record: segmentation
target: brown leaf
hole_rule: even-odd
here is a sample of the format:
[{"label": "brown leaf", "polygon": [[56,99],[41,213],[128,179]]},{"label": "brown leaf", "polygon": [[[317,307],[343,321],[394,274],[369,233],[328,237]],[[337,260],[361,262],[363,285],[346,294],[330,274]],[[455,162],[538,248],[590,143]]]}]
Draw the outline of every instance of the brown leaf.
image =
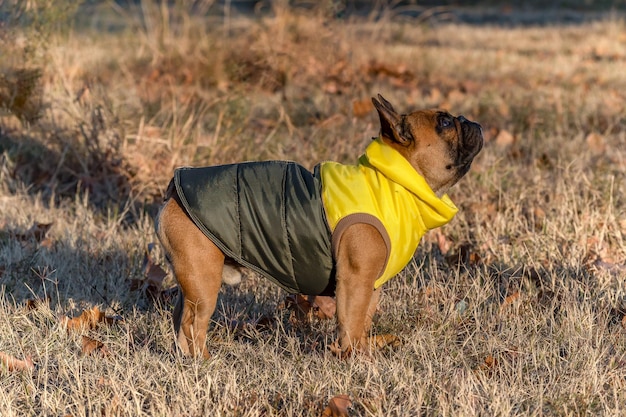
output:
[{"label": "brown leaf", "polygon": [[452,245],[451,242],[447,239],[445,235],[438,230],[436,232],[437,244],[439,248],[442,255],[446,255],[449,251]]},{"label": "brown leaf", "polygon": [[322,88],[325,93],[332,94],[336,94],[340,93],[341,90],[337,83],[337,82],[331,80],[325,83],[324,83]]},{"label": "brown leaf", "polygon": [[547,217],[546,212],[542,208],[537,206],[533,209],[533,213],[536,224],[536,229],[537,227],[538,231],[542,229],[546,218]]},{"label": "brown leaf", "polygon": [[606,150],[606,145],[603,137],[597,133],[593,132],[586,135],[585,141],[588,147],[592,154],[596,155],[604,153]]},{"label": "brown leaf", "polygon": [[14,357],[0,351],[0,362],[7,370],[11,372],[13,371],[30,370],[34,369],[34,364],[31,357],[27,357],[23,360],[20,360]]},{"label": "brown leaf", "polygon": [[447,99],[450,104],[451,109],[452,108],[456,107],[461,103],[467,101],[466,94],[464,94],[461,90],[457,89],[452,89],[454,90],[449,91],[447,95]]},{"label": "brown leaf", "polygon": [[483,366],[489,369],[493,369],[497,364],[497,360],[491,355],[489,355],[485,358]]},{"label": "brown leaf", "polygon": [[53,249],[55,241],[49,237],[45,237],[44,239],[39,242],[40,247],[42,247],[48,249]]},{"label": "brown leaf", "polygon": [[441,91],[436,87],[432,87],[427,97],[427,101],[431,102],[432,103],[438,103],[442,101],[443,97],[443,95]]},{"label": "brown leaf", "polygon": [[164,280],[167,276],[167,272],[157,264],[153,260],[151,253],[154,247],[154,243],[148,244],[148,249],[144,255],[143,266],[144,281],[136,280],[131,281],[131,290],[142,288],[155,299],[157,299],[163,288],[163,284]]},{"label": "brown leaf", "polygon": [[415,76],[409,71],[407,66],[403,64],[395,65],[373,61],[371,61],[366,69],[367,73],[372,76],[379,76],[395,78],[410,79]]},{"label": "brown leaf", "polygon": [[348,408],[352,406],[352,402],[348,395],[338,395],[330,399],[327,407],[323,410],[322,417],[345,417],[349,416]]},{"label": "brown leaf", "polygon": [[615,276],[619,276],[626,273],[626,265],[623,265],[605,261],[598,257],[593,263],[593,266],[598,269],[608,271],[611,275]]},{"label": "brown leaf", "polygon": [[106,357],[109,353],[105,345],[101,342],[86,336],[82,336],[82,348],[81,350],[82,354],[86,356],[95,353],[99,353]]},{"label": "brown leaf", "polygon": [[520,293],[519,291],[515,291],[515,292],[507,296],[502,303],[501,308],[503,308],[514,303],[520,297]]},{"label": "brown leaf", "polygon": [[112,398],[104,405],[102,405],[101,410],[101,416],[116,415],[123,415],[120,411],[120,407],[121,403],[119,396],[115,393]]},{"label": "brown leaf", "polygon": [[371,344],[373,344],[376,349],[391,348],[396,348],[400,346],[401,342],[400,338],[395,335],[391,334],[381,334],[379,335],[375,335],[369,338]]},{"label": "brown leaf", "polygon": [[25,307],[26,305],[27,310],[34,310],[45,304],[50,302],[50,297],[48,296],[44,299],[38,298],[34,299],[30,299],[26,300]]},{"label": "brown leaf", "polygon": [[300,326],[305,325],[310,322],[311,316],[312,306],[309,301],[306,297],[300,294],[291,294],[286,297],[284,305],[285,308],[291,311],[289,319],[290,324],[296,326]]},{"label": "brown leaf", "polygon": [[363,100],[357,100],[353,101],[353,113],[355,117],[360,118],[364,117],[370,114],[374,109],[372,102],[368,98]]},{"label": "brown leaf", "polygon": [[142,288],[144,284],[144,281],[141,279],[132,279],[130,282],[130,291],[136,291]]},{"label": "brown leaf", "polygon": [[515,142],[515,138],[511,133],[506,130],[502,129],[504,130],[500,130],[495,139],[496,144],[501,147],[506,147],[510,146]]},{"label": "brown leaf", "polygon": [[99,323],[105,320],[106,317],[104,312],[101,312],[97,306],[96,306],[91,309],[83,311],[80,316],[71,319],[67,317],[62,318],[61,322],[66,327],[68,331],[72,330],[89,329],[94,329],[97,325]]},{"label": "brown leaf", "polygon": [[474,372],[484,372],[490,375],[497,366],[498,362],[496,358],[490,354],[485,357],[485,358],[482,364],[480,364],[476,369],[475,367]]},{"label": "brown leaf", "polygon": [[160,291],[162,287],[163,282],[167,275],[166,271],[158,265],[155,264],[149,261],[147,268],[145,271],[146,283],[150,286]]},{"label": "brown leaf", "polygon": [[53,224],[54,223],[36,223],[29,228],[26,232],[15,235],[16,239],[23,241],[29,241],[33,239],[39,243],[44,239],[47,233]]},{"label": "brown leaf", "polygon": [[334,318],[336,311],[336,302],[334,298],[329,296],[313,296],[309,297],[309,301],[313,308],[314,315],[319,319],[325,320]]},{"label": "brown leaf", "polygon": [[276,320],[274,317],[268,315],[264,315],[256,319],[246,320],[233,320],[228,323],[228,327],[232,332],[249,331],[256,331],[263,332],[261,331],[271,330],[275,326]]},{"label": "brown leaf", "polygon": [[292,324],[301,324],[304,322],[309,321],[314,316],[322,320],[334,318],[336,311],[336,303],[333,297],[323,296],[308,296],[306,297],[300,294],[287,295],[285,302],[285,307],[293,312],[292,319],[291,317]]},{"label": "brown leaf", "polygon": [[445,256],[446,261],[452,266],[463,265],[475,265],[481,263],[481,256],[474,250],[473,246],[469,243],[462,243],[458,248],[456,252],[450,253]]}]

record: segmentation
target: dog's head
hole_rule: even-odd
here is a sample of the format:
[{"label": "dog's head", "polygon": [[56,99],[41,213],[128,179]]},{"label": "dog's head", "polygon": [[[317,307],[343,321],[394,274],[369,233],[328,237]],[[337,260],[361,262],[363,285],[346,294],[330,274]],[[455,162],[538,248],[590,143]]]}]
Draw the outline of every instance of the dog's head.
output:
[{"label": "dog's head", "polygon": [[453,185],[463,176],[467,173],[474,158],[482,148],[483,144],[482,128],[479,124],[468,120],[461,116],[455,117],[444,111],[436,110],[427,110],[417,111],[407,114],[398,114],[390,103],[379,94],[378,99],[372,98],[373,103],[379,114],[381,127],[380,133],[383,141],[393,147],[403,155],[426,181],[435,192],[439,193],[443,192]]}]

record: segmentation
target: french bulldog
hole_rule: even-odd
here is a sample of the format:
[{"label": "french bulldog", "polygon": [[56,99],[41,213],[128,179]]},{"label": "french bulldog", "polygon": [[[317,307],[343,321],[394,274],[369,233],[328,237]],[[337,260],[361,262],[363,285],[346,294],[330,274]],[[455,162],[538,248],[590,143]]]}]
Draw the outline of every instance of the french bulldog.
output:
[{"label": "french bulldog", "polygon": [[176,169],[157,219],[157,232],[180,288],[180,294],[173,316],[178,345],[184,354],[207,357],[206,334],[223,278],[235,276],[237,267],[250,268],[290,292],[318,296],[334,296],[336,300],[337,338],[330,349],[342,358],[355,351],[369,354],[371,347],[380,344],[380,336],[369,336],[373,315],[377,307],[381,286],[405,267],[411,259],[424,233],[451,220],[458,210],[445,192],[468,172],[472,162],[483,146],[482,130],[479,124],[440,110],[423,110],[399,115],[387,100],[380,95],[372,100],[380,118],[380,135],[371,142],[354,166],[324,161],[311,172],[297,163],[282,161],[250,162],[209,167]]}]

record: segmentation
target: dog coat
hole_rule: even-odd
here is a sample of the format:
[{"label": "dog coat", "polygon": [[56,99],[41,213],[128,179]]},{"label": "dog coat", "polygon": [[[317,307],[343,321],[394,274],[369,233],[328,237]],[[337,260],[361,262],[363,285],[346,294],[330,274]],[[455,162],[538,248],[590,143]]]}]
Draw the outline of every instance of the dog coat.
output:
[{"label": "dog coat", "polygon": [[381,234],[387,247],[387,261],[375,284],[377,288],[404,268],[412,257],[424,232],[450,221],[458,210],[447,196],[438,197],[404,157],[379,138],[371,143],[355,165],[344,165],[332,162],[326,162],[316,166],[313,173],[293,162],[276,161],[254,162],[199,168],[180,168],[175,171],[174,184],[183,206],[199,229],[230,258],[268,278],[289,292],[312,295],[333,293],[335,281],[335,253],[344,230],[351,224],[364,223],[373,225]]}]

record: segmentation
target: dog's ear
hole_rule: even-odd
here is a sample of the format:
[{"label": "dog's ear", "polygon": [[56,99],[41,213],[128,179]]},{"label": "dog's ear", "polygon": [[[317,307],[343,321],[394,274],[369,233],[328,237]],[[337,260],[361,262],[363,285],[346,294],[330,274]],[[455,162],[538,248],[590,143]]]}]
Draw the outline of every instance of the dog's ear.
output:
[{"label": "dog's ear", "polygon": [[412,140],[410,134],[405,134],[402,124],[403,121],[401,116],[397,114],[390,102],[387,101],[382,95],[378,94],[378,98],[372,98],[372,102],[379,114],[381,128],[380,133],[383,136],[402,145],[408,145]]}]

